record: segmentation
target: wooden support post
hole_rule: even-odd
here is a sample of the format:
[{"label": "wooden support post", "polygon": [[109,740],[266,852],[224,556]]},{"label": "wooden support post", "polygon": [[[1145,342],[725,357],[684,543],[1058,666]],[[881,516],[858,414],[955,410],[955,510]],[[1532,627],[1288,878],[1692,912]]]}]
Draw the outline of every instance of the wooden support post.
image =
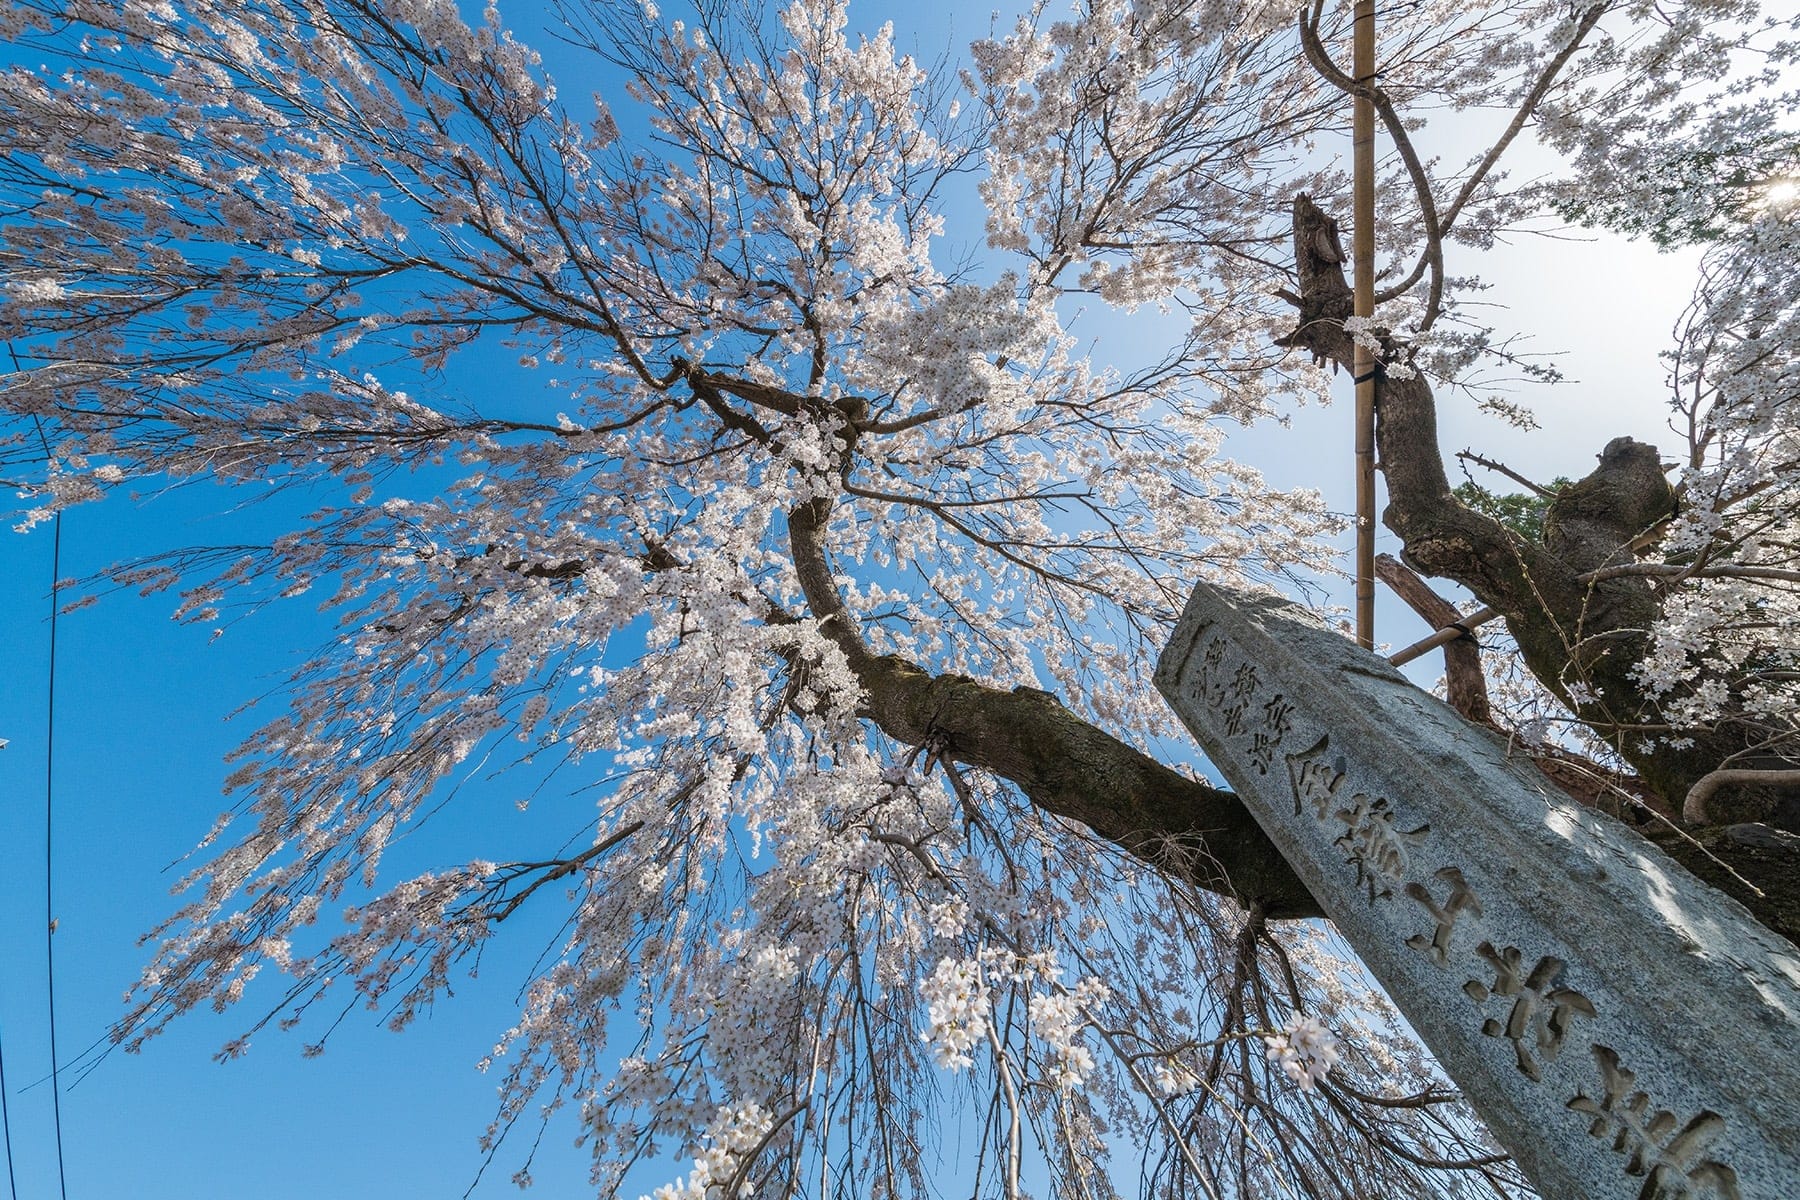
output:
[{"label": "wooden support post", "polygon": [[[1490,704],[1479,656],[1478,644],[1471,634],[1444,643],[1446,699],[1461,716],[1475,723],[1486,724],[1491,721]],[[1418,575],[1396,558],[1385,554],[1376,556],[1374,564],[1378,578],[1435,630],[1455,625],[1463,619],[1453,604],[1439,595]]]},{"label": "wooden support post", "polygon": [[[1370,91],[1375,79],[1375,9],[1373,0],[1355,0],[1353,34],[1353,72],[1358,91],[1353,102],[1353,314],[1362,319],[1372,318],[1374,305],[1374,185],[1375,165],[1374,142],[1375,116]],[[1373,648],[1375,505],[1375,358],[1360,337],[1354,348],[1356,517],[1355,578],[1355,619],[1357,643],[1367,650]]]},{"label": "wooden support post", "polygon": [[1386,661],[1392,666],[1398,667],[1410,662],[1438,647],[1469,636],[1473,628],[1502,616],[1498,611],[1488,606],[1474,612],[1389,656]]}]

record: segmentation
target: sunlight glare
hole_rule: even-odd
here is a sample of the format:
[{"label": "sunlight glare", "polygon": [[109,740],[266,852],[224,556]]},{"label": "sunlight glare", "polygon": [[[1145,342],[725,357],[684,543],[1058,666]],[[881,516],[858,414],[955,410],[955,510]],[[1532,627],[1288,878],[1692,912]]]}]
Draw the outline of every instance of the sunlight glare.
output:
[{"label": "sunlight glare", "polygon": [[1792,177],[1779,177],[1769,181],[1760,188],[1761,206],[1780,216],[1784,216],[1793,212],[1800,203],[1800,178]]}]

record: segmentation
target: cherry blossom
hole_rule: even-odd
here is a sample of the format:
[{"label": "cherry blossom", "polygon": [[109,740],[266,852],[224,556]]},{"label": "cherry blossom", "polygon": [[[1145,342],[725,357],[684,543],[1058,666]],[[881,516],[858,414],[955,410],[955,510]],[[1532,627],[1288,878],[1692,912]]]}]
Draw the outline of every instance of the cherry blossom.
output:
[{"label": "cherry blossom", "polygon": [[[17,64],[0,73],[0,332],[8,341],[0,454],[20,528],[123,495],[213,486],[295,502],[292,527],[236,545],[156,549],[87,583],[168,595],[176,617],[225,631],[267,605],[320,604],[340,636],[297,668],[229,764],[229,810],[205,837],[115,1034],[131,1050],[202,1006],[248,1012],[229,1057],[273,1024],[319,1053],[344,1010],[365,1007],[403,1029],[532,912],[558,931],[486,1060],[500,1100],[483,1149],[513,1155],[515,1127],[574,1121],[601,1192],[690,1200],[729,1195],[930,1192],[918,1131],[952,1113],[992,1147],[977,1185],[1013,1195],[1033,1153],[1055,1187],[1146,1169],[1158,1194],[1306,1194],[1527,1195],[1525,1186],[1324,924],[1313,897],[1232,796],[1156,759],[1176,729],[1147,674],[1194,580],[1311,591],[1335,575],[1343,514],[1224,455],[1230,429],[1329,402],[1338,357],[1358,338],[1379,349],[1388,411],[1424,413],[1510,353],[1473,304],[1482,250],[1545,215],[1712,247],[1672,357],[1680,508],[1575,576],[1573,610],[1601,584],[1652,602],[1631,628],[1519,643],[1514,730],[1579,723],[1612,758],[1658,765],[1729,724],[1743,755],[1765,765],[1794,756],[1797,263],[1792,211],[1794,30],[1745,1],[1420,3],[1382,33],[1381,305],[1361,324],[1319,299],[1345,258],[1332,224],[1296,243],[1297,212],[1346,213],[1347,180],[1332,157],[1343,123],[1348,7],[1092,0],[997,26],[945,70],[909,57],[910,31],[869,27],[841,0],[756,5],[572,3],[559,37],[596,68],[577,97],[502,20],[443,0],[23,0],[0,13]],[[396,848],[446,808],[503,837],[475,782],[509,765],[546,844],[418,868]],[[1440,453],[1385,453],[1396,531],[1423,565],[1434,540],[1405,525],[1450,490],[1405,476]],[[1473,156],[1419,153],[1442,112],[1496,125]],[[1140,345],[1095,347],[1087,307],[1135,313]],[[1530,136],[1559,168],[1515,181],[1505,152]],[[626,1170],[675,1152],[692,1168],[660,1186]],[[1598,651],[1630,635],[1644,652],[1612,677]],[[467,363],[501,376],[493,395],[465,396]]]}]

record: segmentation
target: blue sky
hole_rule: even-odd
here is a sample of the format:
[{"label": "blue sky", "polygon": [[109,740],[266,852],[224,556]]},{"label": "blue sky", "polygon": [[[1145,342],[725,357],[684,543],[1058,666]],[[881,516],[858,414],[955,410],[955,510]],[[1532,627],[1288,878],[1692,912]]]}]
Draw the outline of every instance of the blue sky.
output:
[{"label": "blue sky", "polygon": [[[183,1200],[460,1197],[483,1167],[477,1139],[494,1115],[495,1084],[474,1069],[517,1015],[515,988],[553,931],[510,930],[500,955],[485,955],[483,978],[457,982],[455,998],[399,1036],[381,1028],[379,1015],[356,1011],[337,1028],[323,1057],[302,1059],[303,1036],[264,1031],[248,1056],[223,1064],[211,1057],[261,1010],[190,1014],[139,1054],[90,1054],[124,1010],[120,998],[148,957],[138,938],[172,910],[180,862],[223,809],[223,757],[276,709],[276,701],[228,722],[226,715],[275,689],[308,652],[333,638],[332,619],[301,599],[232,624],[222,637],[169,620],[174,597],[120,594],[61,618],[58,630],[54,846],[55,984],[63,1155],[69,1196]],[[57,1195],[45,966],[44,784],[52,530],[47,524],[26,535],[0,531],[0,647],[7,683],[0,695],[0,863],[0,1022],[18,1196]],[[247,494],[205,485],[140,503],[120,498],[69,512],[62,527],[61,576],[76,579],[122,559],[178,546],[244,542],[287,527],[327,496],[298,492],[246,507]],[[503,854],[495,836],[530,844],[529,824],[512,806],[526,781],[513,777],[487,786],[470,811],[503,815],[479,825],[440,823],[396,870]],[[610,90],[589,64],[543,36],[545,4],[502,3],[509,22],[526,42],[540,46],[567,94]],[[566,1117],[555,1125],[534,1165],[535,1194],[576,1195],[587,1192],[588,1157],[570,1147],[576,1126]],[[943,3],[907,4],[901,42],[926,60],[987,26],[951,18]],[[497,348],[461,357],[452,375],[465,401],[485,410],[483,384],[509,378],[508,405],[518,402],[510,352]],[[507,1144],[474,1195],[516,1195],[509,1178],[525,1147]],[[858,22],[872,29],[894,5],[858,6]],[[683,1168],[645,1171],[644,1191]]]},{"label": "blue sky", "polygon": [[[475,1141],[493,1114],[494,1086],[473,1068],[511,1021],[517,972],[544,943],[525,934],[477,980],[458,984],[456,1000],[398,1037],[371,1015],[352,1014],[321,1058],[301,1059],[301,1037],[264,1032],[248,1057],[218,1065],[210,1057],[253,1013],[192,1014],[138,1055],[108,1054],[77,1082],[66,1077],[61,1103],[68,1196],[196,1200],[461,1196],[482,1164]],[[146,958],[136,939],[171,909],[172,869],[221,811],[222,758],[260,719],[255,712],[228,723],[224,716],[275,686],[306,652],[331,638],[330,618],[301,600],[233,625],[222,638],[168,620],[172,598],[116,595],[62,619],[59,630],[55,835],[56,998],[60,1058],[75,1069],[121,1011],[120,996]],[[55,1196],[44,963],[44,744],[52,538],[48,525],[24,536],[0,532],[0,643],[7,680],[0,703],[0,884],[0,1019],[19,1197]],[[1618,432],[1656,438],[1661,429],[1655,350],[1685,298],[1688,263],[1607,242],[1517,247],[1492,264],[1502,299],[1531,297],[1513,321],[1541,335],[1544,348],[1604,307],[1615,324],[1575,344],[1570,375],[1590,381],[1542,407],[1546,433],[1498,439],[1504,456],[1542,476],[1584,473],[1597,446]],[[299,493],[242,511],[233,491],[202,486],[151,504],[117,500],[72,511],[62,527],[62,575],[76,577],[153,548],[244,540],[304,511],[319,498]],[[1279,485],[1310,484],[1344,497],[1350,480],[1347,406],[1302,415],[1297,431],[1259,431],[1233,441]],[[946,3],[856,6],[859,25],[891,16],[922,59],[986,29],[986,15],[949,17]],[[565,1146],[573,1126],[555,1125],[534,1169],[538,1194],[579,1195],[586,1189],[586,1156]],[[519,1154],[509,1146],[475,1194],[505,1195]],[[1498,440],[1447,411],[1445,447]],[[581,78],[552,51],[551,65],[566,93],[581,94],[606,82]],[[502,4],[528,43],[543,23],[534,5]],[[521,781],[501,780],[476,808],[507,813]],[[1417,629],[1384,608],[1383,640],[1408,641]],[[456,375],[479,407],[483,372],[466,364]],[[978,245],[953,213],[951,242]],[[442,846],[418,844],[421,866]],[[1559,284],[1547,297],[1539,285],[1552,274]]]}]

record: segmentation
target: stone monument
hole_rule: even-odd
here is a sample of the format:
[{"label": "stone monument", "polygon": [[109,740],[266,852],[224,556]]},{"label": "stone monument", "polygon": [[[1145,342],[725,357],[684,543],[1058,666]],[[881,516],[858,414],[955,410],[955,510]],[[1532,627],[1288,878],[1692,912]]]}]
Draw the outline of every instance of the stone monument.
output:
[{"label": "stone monument", "polygon": [[1800,953],[1610,817],[1575,804],[1490,731],[1471,725],[1385,664],[1289,601],[1224,594],[1203,584],[1196,589],[1157,668],[1156,684],[1449,1074],[1548,1200],[1793,1200],[1800,1197]]}]

